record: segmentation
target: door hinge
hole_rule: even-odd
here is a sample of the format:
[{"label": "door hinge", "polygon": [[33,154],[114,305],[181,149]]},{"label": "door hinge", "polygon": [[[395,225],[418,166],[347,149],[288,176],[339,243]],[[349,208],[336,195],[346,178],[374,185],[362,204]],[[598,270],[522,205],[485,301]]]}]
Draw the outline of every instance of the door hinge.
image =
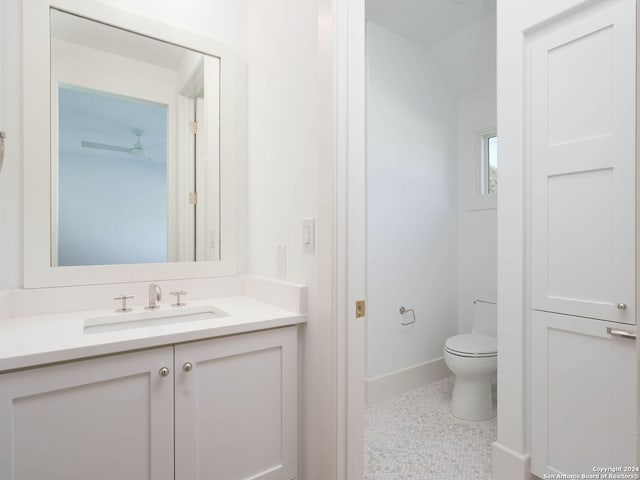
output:
[{"label": "door hinge", "polygon": [[365,300],[358,300],[360,301],[356,301],[356,318],[360,318],[365,316],[366,311],[366,307]]},{"label": "door hinge", "polygon": [[189,204],[192,205],[197,205],[198,201],[198,193],[196,192],[190,192],[189,195]]},{"label": "door hinge", "polygon": [[190,129],[192,134],[198,134],[198,123],[197,121],[193,121],[191,122],[190,123]]}]

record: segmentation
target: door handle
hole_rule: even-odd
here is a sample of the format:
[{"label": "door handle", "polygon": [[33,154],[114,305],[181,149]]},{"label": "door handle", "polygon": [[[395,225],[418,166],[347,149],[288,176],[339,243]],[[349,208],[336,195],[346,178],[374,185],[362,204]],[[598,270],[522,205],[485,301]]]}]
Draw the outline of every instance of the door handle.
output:
[{"label": "door handle", "polygon": [[609,334],[613,336],[618,336],[624,338],[632,339],[636,340],[636,334],[632,332],[630,332],[623,330],[614,329],[610,327],[607,327],[607,334]]}]

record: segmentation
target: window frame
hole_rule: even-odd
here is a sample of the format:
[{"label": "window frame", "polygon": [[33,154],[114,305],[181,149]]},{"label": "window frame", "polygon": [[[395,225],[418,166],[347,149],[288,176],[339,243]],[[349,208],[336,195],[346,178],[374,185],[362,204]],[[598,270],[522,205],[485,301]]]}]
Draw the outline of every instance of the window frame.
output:
[{"label": "window frame", "polygon": [[480,165],[479,166],[480,172],[479,176],[480,188],[479,194],[482,196],[489,195],[497,195],[497,185],[495,193],[490,191],[490,140],[495,137],[497,142],[497,133],[494,129],[494,131],[480,135],[479,139],[480,143],[479,148],[480,153],[479,158]]},{"label": "window frame", "polygon": [[489,176],[489,144],[488,140],[493,137],[498,137],[497,128],[491,127],[474,131],[474,138],[475,148],[473,158],[473,173],[472,178],[473,184],[470,193],[471,198],[466,210],[476,210],[497,209],[497,192],[493,193],[488,193]]}]

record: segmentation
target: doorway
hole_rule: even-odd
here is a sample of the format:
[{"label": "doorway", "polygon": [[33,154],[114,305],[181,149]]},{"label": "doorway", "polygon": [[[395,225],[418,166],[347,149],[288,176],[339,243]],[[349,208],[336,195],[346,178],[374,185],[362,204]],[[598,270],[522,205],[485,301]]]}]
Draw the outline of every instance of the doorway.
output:
[{"label": "doorway", "polygon": [[[434,453],[440,445],[455,443],[455,438],[425,436],[424,432],[444,428],[438,423],[447,414],[453,380],[443,361],[443,343],[454,334],[470,332],[473,301],[480,295],[495,295],[497,289],[496,132],[496,32],[495,1],[471,2],[444,0],[424,3],[405,0],[390,5],[380,0],[366,0],[366,183],[365,276],[368,306],[365,339],[365,480],[374,480],[392,472],[402,472],[410,478],[436,478],[459,463],[474,469],[477,478],[488,478],[490,445],[495,439],[495,420],[481,427],[451,417],[450,429],[458,429],[467,440],[473,432],[481,432],[471,460],[461,453],[448,457]],[[388,419],[401,411],[419,412],[435,398],[442,398],[442,413],[432,416],[439,421],[424,430],[417,428],[403,441],[394,429],[404,421],[415,424],[428,420],[429,414]],[[430,440],[433,447],[426,450],[431,459],[413,455]],[[430,469],[420,471],[420,462]]]}]

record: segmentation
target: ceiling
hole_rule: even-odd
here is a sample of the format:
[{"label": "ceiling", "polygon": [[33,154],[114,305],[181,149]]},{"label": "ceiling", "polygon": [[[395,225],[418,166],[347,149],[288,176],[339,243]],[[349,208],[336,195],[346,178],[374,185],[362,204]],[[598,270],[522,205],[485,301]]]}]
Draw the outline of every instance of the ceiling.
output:
[{"label": "ceiling", "polygon": [[496,13],[496,0],[366,0],[366,14],[367,20],[400,34],[427,48],[431,47],[458,31],[475,23],[484,17]]},{"label": "ceiling", "polygon": [[426,49],[440,66],[458,94],[463,95],[475,90],[496,84],[496,0],[366,0],[366,12],[367,20],[410,40]]}]

